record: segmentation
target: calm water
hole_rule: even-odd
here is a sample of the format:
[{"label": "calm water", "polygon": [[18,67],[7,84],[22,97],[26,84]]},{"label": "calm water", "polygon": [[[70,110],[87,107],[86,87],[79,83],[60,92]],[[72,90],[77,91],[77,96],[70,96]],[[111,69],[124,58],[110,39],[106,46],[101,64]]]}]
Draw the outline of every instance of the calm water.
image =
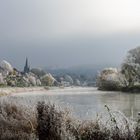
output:
[{"label": "calm water", "polygon": [[62,106],[63,107],[70,107],[73,113],[73,114],[82,119],[91,119],[95,117],[98,114],[106,112],[105,105],[108,105],[109,108],[113,110],[118,110],[122,112],[128,117],[133,117],[135,118],[140,110],[140,94],[135,94],[116,92],[105,92],[99,91],[95,88],[67,88],[65,89],[56,89],[44,92],[37,92],[18,94],[17,96],[19,100],[25,101],[30,100],[31,103],[35,103],[39,100],[50,100]]}]

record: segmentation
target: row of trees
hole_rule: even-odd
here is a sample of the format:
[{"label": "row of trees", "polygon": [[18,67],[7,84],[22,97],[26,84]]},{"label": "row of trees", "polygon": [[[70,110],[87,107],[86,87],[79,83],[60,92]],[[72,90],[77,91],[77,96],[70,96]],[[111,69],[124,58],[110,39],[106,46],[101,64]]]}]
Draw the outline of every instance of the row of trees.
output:
[{"label": "row of trees", "polygon": [[109,68],[105,69],[98,75],[97,80],[97,86],[102,90],[123,90],[127,91],[134,90],[140,90],[140,47],[138,47],[129,51],[126,58],[122,64],[120,69],[113,68]]},{"label": "row of trees", "polygon": [[0,61],[0,86],[4,86],[21,87],[38,86],[54,86],[52,85],[57,84],[57,82],[53,76],[51,74],[44,71],[40,69],[34,68],[36,69],[33,69],[27,73],[24,73],[19,71],[15,68],[8,62],[4,60],[2,61]]}]

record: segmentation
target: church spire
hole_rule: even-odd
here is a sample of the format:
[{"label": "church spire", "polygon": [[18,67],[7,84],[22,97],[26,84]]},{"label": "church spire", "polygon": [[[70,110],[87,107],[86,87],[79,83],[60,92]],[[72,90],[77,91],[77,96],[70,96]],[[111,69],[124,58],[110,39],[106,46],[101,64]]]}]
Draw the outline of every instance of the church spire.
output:
[{"label": "church spire", "polygon": [[24,73],[29,73],[30,69],[28,62],[28,58],[26,56],[26,60],[24,68]]}]

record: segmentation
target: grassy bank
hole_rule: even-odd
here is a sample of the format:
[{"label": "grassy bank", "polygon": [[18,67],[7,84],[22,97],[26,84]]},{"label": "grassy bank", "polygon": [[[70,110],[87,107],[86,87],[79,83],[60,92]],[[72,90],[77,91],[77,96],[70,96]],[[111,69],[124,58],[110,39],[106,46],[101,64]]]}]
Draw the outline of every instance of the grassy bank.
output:
[{"label": "grassy bank", "polygon": [[10,102],[7,100],[1,100],[0,103],[0,140],[140,140],[140,131],[139,120],[135,122],[130,120],[124,116],[121,112],[112,112],[106,105],[105,107],[108,113],[108,117],[105,119],[106,116],[98,116],[97,119],[89,121],[84,121],[78,120],[73,117],[68,110],[64,110],[54,105],[49,103],[47,104],[43,102],[39,102],[36,106],[32,106],[23,105],[15,102]]}]

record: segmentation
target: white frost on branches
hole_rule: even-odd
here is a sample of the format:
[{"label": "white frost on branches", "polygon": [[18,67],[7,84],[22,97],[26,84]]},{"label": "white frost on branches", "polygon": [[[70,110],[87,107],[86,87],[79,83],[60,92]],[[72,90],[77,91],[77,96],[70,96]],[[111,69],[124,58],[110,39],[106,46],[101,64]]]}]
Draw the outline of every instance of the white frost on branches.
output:
[{"label": "white frost on branches", "polygon": [[13,72],[13,68],[11,64],[8,62],[4,60],[0,62],[0,67],[5,71],[9,72]]},{"label": "white frost on branches", "polygon": [[100,89],[104,89],[113,90],[114,88],[114,90],[119,87],[120,83],[119,82],[119,73],[117,69],[115,68],[108,68],[104,69],[101,73],[100,72],[97,78],[97,85],[99,88]]}]

